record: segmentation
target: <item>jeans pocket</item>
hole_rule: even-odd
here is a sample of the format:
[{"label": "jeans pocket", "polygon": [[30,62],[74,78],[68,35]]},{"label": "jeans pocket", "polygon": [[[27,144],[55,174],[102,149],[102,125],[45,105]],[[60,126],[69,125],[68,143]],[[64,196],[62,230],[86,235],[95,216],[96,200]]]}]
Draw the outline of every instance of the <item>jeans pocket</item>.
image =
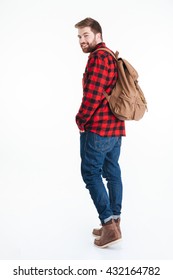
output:
[{"label": "jeans pocket", "polygon": [[112,137],[105,137],[95,134],[94,137],[94,141],[95,149],[100,152],[107,152],[111,149],[113,142],[113,141]]}]

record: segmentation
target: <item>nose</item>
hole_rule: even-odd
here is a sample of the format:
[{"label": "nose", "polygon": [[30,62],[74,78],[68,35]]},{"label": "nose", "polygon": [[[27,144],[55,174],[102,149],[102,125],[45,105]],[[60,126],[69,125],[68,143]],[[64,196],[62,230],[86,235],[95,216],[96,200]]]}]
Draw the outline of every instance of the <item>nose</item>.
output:
[{"label": "nose", "polygon": [[85,39],[84,36],[81,36],[79,40],[79,42],[80,44],[85,43]]}]

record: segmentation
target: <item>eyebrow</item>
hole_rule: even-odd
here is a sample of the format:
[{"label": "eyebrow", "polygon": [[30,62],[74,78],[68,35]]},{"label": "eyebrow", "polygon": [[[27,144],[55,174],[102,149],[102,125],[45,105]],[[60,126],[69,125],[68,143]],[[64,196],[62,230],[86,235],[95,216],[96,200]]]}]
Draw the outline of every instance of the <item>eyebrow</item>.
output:
[{"label": "eyebrow", "polygon": [[[82,35],[88,35],[90,33],[88,32],[84,32]],[[81,35],[78,35],[79,39],[81,36]]]}]

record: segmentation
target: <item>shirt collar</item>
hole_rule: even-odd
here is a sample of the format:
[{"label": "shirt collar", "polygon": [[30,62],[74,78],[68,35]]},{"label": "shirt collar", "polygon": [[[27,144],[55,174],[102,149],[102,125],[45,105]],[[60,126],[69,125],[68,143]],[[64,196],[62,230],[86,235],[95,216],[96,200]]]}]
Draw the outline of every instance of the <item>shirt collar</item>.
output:
[{"label": "shirt collar", "polygon": [[94,49],[93,51],[94,51],[99,48],[105,48],[106,46],[104,42],[100,42],[102,43],[97,44]]}]

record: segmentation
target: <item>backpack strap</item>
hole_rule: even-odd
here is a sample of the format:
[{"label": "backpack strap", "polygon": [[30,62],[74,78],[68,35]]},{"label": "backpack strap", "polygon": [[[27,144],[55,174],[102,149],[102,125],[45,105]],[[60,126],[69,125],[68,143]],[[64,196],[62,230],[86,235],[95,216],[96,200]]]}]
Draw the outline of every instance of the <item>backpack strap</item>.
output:
[{"label": "backpack strap", "polygon": [[110,50],[106,48],[100,48],[96,49],[96,50],[91,53],[93,53],[99,50],[104,50],[111,54],[115,59],[117,62],[119,53],[117,50],[114,54],[111,50]]},{"label": "backpack strap", "polygon": [[[113,56],[113,57],[116,61],[117,63],[118,59],[119,52],[117,51],[114,53],[110,50],[106,48],[99,48],[97,49],[96,50],[91,53],[93,53],[99,50],[103,50],[107,52]],[[110,98],[110,95],[109,95],[104,91],[103,93],[107,100],[108,102]]]}]

